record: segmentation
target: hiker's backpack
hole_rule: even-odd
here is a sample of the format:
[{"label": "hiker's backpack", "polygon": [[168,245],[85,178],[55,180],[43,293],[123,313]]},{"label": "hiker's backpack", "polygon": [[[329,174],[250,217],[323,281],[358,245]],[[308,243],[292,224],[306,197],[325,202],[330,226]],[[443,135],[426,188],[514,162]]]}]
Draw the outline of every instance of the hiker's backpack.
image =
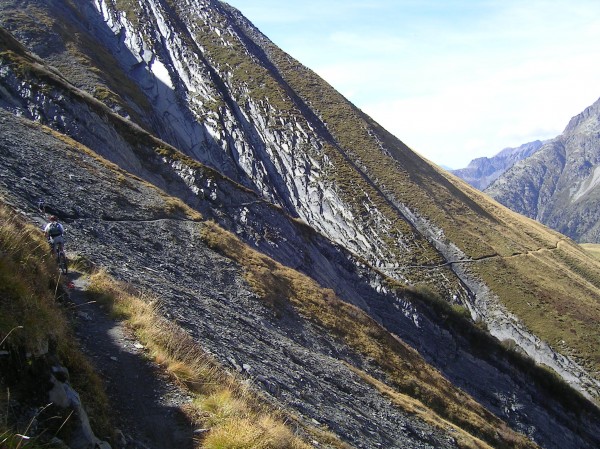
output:
[{"label": "hiker's backpack", "polygon": [[55,222],[54,222],[50,224],[48,231],[49,236],[52,237],[56,237],[62,235],[62,234],[59,223]]}]

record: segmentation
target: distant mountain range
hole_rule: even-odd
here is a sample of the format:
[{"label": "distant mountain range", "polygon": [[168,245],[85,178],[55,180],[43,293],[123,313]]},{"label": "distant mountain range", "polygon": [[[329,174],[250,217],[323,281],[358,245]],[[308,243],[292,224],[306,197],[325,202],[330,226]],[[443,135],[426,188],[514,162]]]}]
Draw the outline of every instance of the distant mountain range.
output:
[{"label": "distant mountain range", "polygon": [[467,168],[451,171],[456,175],[513,210],[540,222],[579,242],[600,243],[600,99],[578,115],[572,118],[562,134],[551,140],[543,142],[537,141],[504,150],[492,158],[479,158],[472,161]]},{"label": "distant mountain range", "polygon": [[521,160],[528,158],[542,147],[543,142],[539,140],[521,145],[517,148],[506,148],[491,158],[483,157],[473,159],[466,168],[451,170],[452,173],[458,176],[473,186],[480,190],[484,190],[516,163]]}]

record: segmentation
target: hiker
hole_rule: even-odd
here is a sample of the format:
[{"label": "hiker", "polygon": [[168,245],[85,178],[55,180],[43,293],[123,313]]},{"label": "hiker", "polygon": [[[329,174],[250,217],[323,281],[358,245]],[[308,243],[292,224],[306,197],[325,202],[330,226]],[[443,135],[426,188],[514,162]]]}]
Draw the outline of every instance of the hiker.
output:
[{"label": "hiker", "polygon": [[51,215],[47,224],[44,229],[45,237],[50,243],[55,254],[58,244],[58,250],[63,250],[64,242],[64,228],[55,215]]},{"label": "hiker", "polygon": [[45,200],[42,198],[41,197],[38,201],[38,209],[40,213],[45,214],[46,212],[46,207]]}]

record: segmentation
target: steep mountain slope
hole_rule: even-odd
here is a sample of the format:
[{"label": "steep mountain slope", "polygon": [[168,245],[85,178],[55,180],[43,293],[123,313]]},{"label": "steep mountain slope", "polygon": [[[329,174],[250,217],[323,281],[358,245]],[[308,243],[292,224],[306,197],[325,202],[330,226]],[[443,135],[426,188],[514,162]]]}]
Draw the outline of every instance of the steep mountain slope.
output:
[{"label": "steep mountain slope", "polygon": [[451,170],[451,172],[479,190],[483,190],[491,184],[499,177],[516,163],[527,158],[539,150],[544,142],[537,140],[522,145],[517,148],[506,148],[491,158],[483,157],[472,160],[466,168]]},{"label": "steep mountain slope", "polygon": [[[70,252],[75,250],[95,264],[106,267],[114,276],[159,299],[163,313],[184,328],[225,365],[241,371],[299,418],[306,428],[322,423],[354,447],[458,447],[481,438],[500,448],[505,441],[518,441],[518,447],[536,447],[505,427],[503,423],[454,387],[400,342],[385,347],[388,367],[375,357],[345,342],[343,331],[328,332],[328,324],[321,321],[329,312],[348,322],[368,322],[368,318],[355,309],[349,317],[330,290],[322,293],[325,301],[315,318],[309,319],[303,307],[290,304],[292,278],[270,281],[266,287],[282,282],[290,287],[276,289],[272,306],[267,306],[243,274],[248,268],[206,246],[204,235],[209,235],[213,247],[218,245],[219,231],[208,223],[200,221],[199,214],[144,181],[132,176],[64,136],[2,112],[0,122],[3,163],[1,193],[10,203],[25,204],[44,193],[55,213],[66,218]],[[438,382],[445,388],[456,409],[467,402],[466,412],[474,437],[463,431],[448,431],[442,418],[451,418],[442,408],[440,418],[433,409],[425,414],[428,420],[386,396],[399,393],[392,372],[410,379],[411,388],[421,388],[425,394],[412,392],[411,397],[430,396],[440,405],[445,403]],[[497,382],[505,381],[506,396],[517,385],[507,379],[510,363],[500,370],[482,361],[481,372],[487,371]],[[539,436],[549,431],[543,422],[560,422],[560,415],[551,417],[539,409]],[[377,346],[377,339],[387,339],[372,324],[365,343]],[[220,186],[233,196],[244,196],[244,190],[226,182]],[[437,327],[422,316],[423,337]],[[411,317],[403,316],[406,326],[417,332]],[[527,395],[546,396],[543,389],[534,388]],[[520,388],[529,389],[527,379],[525,373]],[[265,260],[275,274],[276,264]],[[563,428],[566,435],[572,435],[569,425]],[[431,408],[416,402],[411,407]],[[216,205],[224,212],[228,212],[226,205]],[[499,430],[504,434],[500,437],[491,437]],[[400,357],[404,367],[392,359]],[[385,301],[387,295],[380,295],[379,301]]]},{"label": "steep mountain slope", "polygon": [[[495,447],[529,447],[505,428],[499,418],[544,447],[597,447],[597,410],[567,389],[558,389],[550,374],[506,350],[445,303],[432,302],[406,288],[410,285],[436,292],[449,302],[469,307],[470,314],[509,346],[519,346],[539,362],[549,366],[590,398],[599,397],[598,265],[569,240],[503,208],[450,175],[437,171],[304,67],[276,48],[236,11],[218,2],[68,2],[1,2],[0,22],[43,59],[30,54],[7,33],[1,32],[0,105],[3,109],[2,158],[3,191],[15,202],[30,208],[39,196],[48,196],[61,216],[73,221],[74,247],[132,284],[162,293],[168,315],[184,325],[226,363],[251,366],[267,392],[298,413],[325,423],[353,446],[473,447],[459,442],[442,443],[449,431],[434,425],[433,436],[407,437],[422,421],[398,431],[400,416],[388,400],[399,392],[419,399],[427,408]],[[262,259],[198,221],[198,211],[272,259]],[[315,304],[291,299],[294,291],[310,292],[303,274],[327,289]],[[472,403],[475,415],[463,416],[463,398],[459,386],[497,417]],[[369,323],[366,344],[350,332],[354,322]],[[249,300],[257,294],[272,303],[278,316]],[[338,358],[368,374],[360,382]],[[45,185],[44,178],[54,170],[61,174],[56,184]],[[219,263],[206,243],[228,256]],[[253,273],[252,282],[242,279],[239,270]],[[224,279],[213,285],[196,279]],[[203,228],[205,243],[195,240]],[[335,312],[347,317],[336,323]],[[241,320],[247,328],[232,327]],[[325,391],[340,390],[333,398]]]},{"label": "steep mountain slope", "polygon": [[600,99],[571,120],[561,135],[545,144],[532,158],[517,164],[486,190],[489,195],[516,211],[537,220],[577,241],[594,243],[600,242],[600,182]]}]

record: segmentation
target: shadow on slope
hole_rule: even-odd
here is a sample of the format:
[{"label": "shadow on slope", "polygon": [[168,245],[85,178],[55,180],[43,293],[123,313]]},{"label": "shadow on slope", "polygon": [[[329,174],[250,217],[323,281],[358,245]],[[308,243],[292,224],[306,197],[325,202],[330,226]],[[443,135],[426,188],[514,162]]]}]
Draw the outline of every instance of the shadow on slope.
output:
[{"label": "shadow on slope", "polygon": [[[9,194],[24,204],[31,204],[46,193],[51,203],[58,204],[75,219],[69,231],[77,250],[89,254],[101,265],[107,266],[117,276],[149,290],[160,292],[170,317],[184,326],[227,364],[250,365],[250,373],[278,386],[278,398],[301,413],[319,419],[328,415],[328,425],[342,435],[351,435],[352,441],[379,441],[392,447],[398,427],[380,422],[376,437],[366,430],[360,436],[350,429],[361,428],[360,421],[370,413],[367,408],[356,415],[354,397],[370,397],[379,414],[386,408],[375,387],[352,387],[357,378],[327,354],[344,359],[381,379],[382,374],[362,359],[360,346],[350,350],[334,338],[323,333],[309,323],[276,319],[271,312],[255,300],[256,296],[240,278],[239,267],[211,254],[201,243],[201,224],[189,217],[194,211],[166,196],[156,188],[133,177],[62,136],[2,113],[3,176],[11,180]],[[370,290],[369,310],[391,330],[413,344],[448,375],[501,415],[509,404],[500,398],[513,393],[523,408],[504,416],[516,428],[536,429],[534,437],[543,441],[545,447],[555,447],[544,438],[549,435],[569,448],[568,438],[573,438],[572,423],[562,421],[567,413],[559,406],[549,408],[525,402],[527,397],[543,397],[545,401],[554,401],[535,386],[524,373],[515,375],[513,366],[505,360],[492,362],[484,352],[477,360],[471,343],[454,336],[435,313],[429,318],[403,297]],[[235,191],[237,202],[252,194],[222,180],[219,188],[229,192]],[[373,336],[387,343],[381,347],[388,351],[396,345],[380,327]],[[355,276],[355,287],[367,294],[368,288]],[[408,427],[423,425],[404,415]],[[478,372],[478,385],[467,382]],[[370,321],[356,309],[355,318]],[[27,130],[27,142],[16,138]],[[399,418],[398,411],[388,410],[389,416]],[[304,234],[304,238],[317,238],[318,234]],[[334,381],[331,372],[340,373],[340,378]],[[557,436],[551,428],[564,429]],[[111,220],[101,220],[102,214],[109,215]],[[289,369],[289,359],[298,361]],[[278,209],[266,205],[271,214]],[[314,396],[305,396],[308,387]],[[523,390],[515,390],[516,381]],[[330,394],[336,390],[334,403]],[[126,210],[117,204],[128,204]],[[242,327],[229,327],[239,322]],[[205,198],[205,207],[212,201]],[[490,383],[480,383],[487,377]],[[460,400],[455,409],[461,410]],[[402,310],[411,312],[408,317]]]}]

